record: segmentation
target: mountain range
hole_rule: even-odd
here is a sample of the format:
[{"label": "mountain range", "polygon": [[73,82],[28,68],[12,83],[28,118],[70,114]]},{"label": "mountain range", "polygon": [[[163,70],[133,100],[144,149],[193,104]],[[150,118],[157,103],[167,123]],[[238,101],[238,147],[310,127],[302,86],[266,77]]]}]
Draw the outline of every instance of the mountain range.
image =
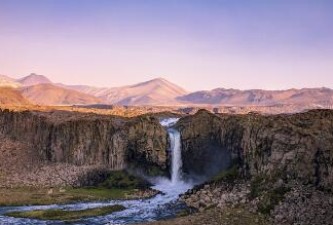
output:
[{"label": "mountain range", "polygon": [[333,101],[333,90],[328,88],[308,88],[296,89],[280,90],[276,91],[255,89],[251,90],[244,90],[230,89],[218,88],[210,91],[200,91],[191,93],[177,98],[180,102],[189,102],[195,104],[223,105],[238,106],[246,106],[250,105],[265,106],[281,104],[309,104],[328,105],[332,105]]},{"label": "mountain range", "polygon": [[69,86],[69,88],[88,94],[95,96],[101,99],[105,102],[110,104],[125,105],[158,105],[173,104],[177,104],[176,98],[184,95],[189,93],[182,88],[162,78],[157,78],[152,80],[133,85],[111,88],[94,88],[87,86]]},{"label": "mountain range", "polygon": [[79,105],[102,104],[127,105],[174,106],[208,105],[219,106],[257,106],[286,105],[294,104],[299,105],[308,105],[322,107],[332,107],[333,103],[333,90],[328,88],[311,88],[280,90],[263,90],[259,89],[245,90],[217,88],[209,91],[199,91],[190,93],[181,87],[162,78],[158,78],[137,84],[118,87],[102,88],[83,85],[66,85],[53,82],[45,76],[33,73],[20,79],[14,79],[4,75],[0,75],[0,104],[20,104],[57,105]]}]

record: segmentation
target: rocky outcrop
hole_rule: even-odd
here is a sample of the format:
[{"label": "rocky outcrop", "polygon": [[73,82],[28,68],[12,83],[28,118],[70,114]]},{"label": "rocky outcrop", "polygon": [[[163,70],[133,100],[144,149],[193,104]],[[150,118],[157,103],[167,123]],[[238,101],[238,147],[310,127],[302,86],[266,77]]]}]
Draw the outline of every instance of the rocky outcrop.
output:
[{"label": "rocky outcrop", "polygon": [[240,204],[244,205],[244,204],[249,202],[248,195],[250,192],[250,186],[245,183],[240,183],[231,185],[226,183],[217,185],[207,184],[200,188],[191,190],[184,194],[181,198],[187,205],[200,211],[203,211],[208,208],[216,207],[222,209],[229,207],[233,208],[240,205]]},{"label": "rocky outcrop", "polygon": [[284,199],[271,213],[271,218],[272,224],[286,225],[293,224],[309,225],[322,224],[332,224],[333,218],[333,197],[331,193],[329,194],[311,187],[305,186],[300,186],[293,188],[290,192],[285,195]]},{"label": "rocky outcrop", "polygon": [[238,166],[242,175],[246,177],[259,175],[278,176],[286,180],[296,179],[306,183],[317,185],[331,190],[333,186],[333,110],[313,110],[308,112],[290,115],[263,115],[255,114],[239,115],[213,114],[201,109],[197,114],[180,119],[178,126],[181,132],[183,157],[183,167],[185,172],[189,174],[203,175],[212,174],[233,164]]},{"label": "rocky outcrop", "polygon": [[[21,112],[15,112],[7,110],[0,110],[0,136],[4,139],[9,140],[15,144],[20,143],[21,151],[17,150],[16,154],[29,164],[26,152],[31,151],[34,156],[34,164],[42,166],[60,163],[67,165],[83,168],[92,168],[96,171],[96,167],[102,168],[106,170],[118,170],[128,168],[139,168],[146,172],[150,172],[150,166],[156,171],[165,171],[167,163],[167,135],[164,129],[155,118],[147,116],[142,116],[129,119],[120,117],[91,114],[58,111],[46,112],[25,111]],[[52,169],[47,168],[42,170],[51,173]],[[88,174],[87,171],[82,174]]]},{"label": "rocky outcrop", "polygon": [[263,215],[267,224],[287,225],[294,224],[307,225],[332,224],[333,216],[333,198],[331,193],[321,191],[309,185],[301,185],[296,183],[292,184],[292,188],[288,188],[282,189],[275,184],[268,190],[266,190],[254,197],[254,185],[247,181],[241,180],[232,183],[206,184],[189,191],[181,196],[181,200],[185,202],[188,206],[202,212],[207,210],[213,208],[221,212],[229,211],[231,209],[237,209],[241,208],[245,211],[258,215]]},{"label": "rocky outcrop", "polygon": [[[189,206],[203,212],[211,208],[223,212],[240,207],[254,214],[263,215],[269,224],[300,224],[304,225],[321,224],[331,224],[333,216],[332,184],[333,172],[333,110],[315,110],[303,113],[290,115],[261,115],[257,114],[239,115],[215,114],[202,110],[195,115],[186,117],[180,120],[178,126],[181,131],[184,170],[189,174],[204,175],[211,175],[226,167],[231,168],[213,177],[207,184],[199,186],[183,195],[181,199]],[[231,160],[225,160],[226,155]]]}]

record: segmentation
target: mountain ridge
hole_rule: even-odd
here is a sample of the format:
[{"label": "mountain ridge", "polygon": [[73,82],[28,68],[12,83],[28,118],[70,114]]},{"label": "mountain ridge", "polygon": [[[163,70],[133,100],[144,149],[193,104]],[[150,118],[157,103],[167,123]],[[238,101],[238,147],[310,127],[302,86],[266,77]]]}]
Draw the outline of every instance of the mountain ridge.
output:
[{"label": "mountain ridge", "polygon": [[[225,106],[268,106],[281,104],[284,105],[316,105],[322,107],[333,107],[333,90],[327,87],[313,88],[303,88],[299,89],[293,88],[282,90],[275,90],[253,89],[243,90],[231,88],[217,88],[210,90],[204,90],[192,92],[188,92],[183,88],[161,77],[134,84],[117,87],[95,87],[87,85],[69,85],[58,83],[54,83],[44,75],[39,75],[33,73],[20,79],[14,79],[0,74],[0,87],[7,86],[17,89],[32,102],[36,102],[45,104],[58,103],[62,105],[66,98],[65,105],[76,104],[103,104],[138,106],[136,105],[159,106],[181,106],[202,105]],[[48,93],[48,99],[54,99],[49,101],[41,99],[45,92]],[[27,90],[34,92],[34,94],[27,94]],[[37,85],[42,85],[43,89],[39,86],[32,88]],[[53,96],[49,95],[52,91]],[[59,100],[54,102],[55,98]],[[40,93],[36,93],[37,89]]]},{"label": "mountain ridge", "polygon": [[85,86],[71,86],[70,88],[90,94],[100,98],[104,101],[110,104],[123,105],[158,105],[171,104],[177,104],[176,97],[189,93],[184,89],[177,85],[170,82],[163,78],[156,78],[151,80],[131,85],[121,86],[122,87],[101,88]]},{"label": "mountain ridge", "polygon": [[52,81],[45,76],[44,75],[40,75],[33,73],[31,73],[31,74],[22,78],[15,80],[18,82],[22,84],[22,86],[30,86],[35,85],[48,83],[52,83]]},{"label": "mountain ridge", "polygon": [[17,88],[21,86],[21,84],[14,79],[8,76],[4,75],[0,75],[0,87],[6,87]]},{"label": "mountain ridge", "polygon": [[30,101],[36,104],[45,105],[83,105],[101,103],[103,102],[101,100],[93,96],[76,91],[60,87],[52,84],[46,83],[43,83],[35,85],[20,88],[20,90],[23,96]]},{"label": "mountain ridge", "polygon": [[31,104],[17,89],[10,87],[0,87],[0,105],[29,105]]},{"label": "mountain ridge", "polygon": [[242,106],[251,105],[261,105],[265,106],[279,104],[322,104],[323,102],[326,104],[333,104],[333,90],[325,87],[320,88],[309,88],[278,90],[271,90],[253,89],[245,90],[233,89],[217,88],[210,91],[201,91],[193,92],[187,95],[181,96],[176,99],[184,103],[204,104],[223,105],[238,105]]}]

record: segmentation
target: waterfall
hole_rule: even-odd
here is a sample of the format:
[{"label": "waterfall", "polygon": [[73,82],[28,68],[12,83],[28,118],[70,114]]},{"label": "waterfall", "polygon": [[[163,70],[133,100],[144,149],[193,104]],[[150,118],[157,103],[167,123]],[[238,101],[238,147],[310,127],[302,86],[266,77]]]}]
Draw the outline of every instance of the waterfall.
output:
[{"label": "waterfall", "polygon": [[171,127],[176,124],[179,119],[180,118],[168,118],[170,119],[165,119],[161,121],[161,125],[168,128],[168,133],[170,141],[171,161],[171,183],[174,185],[180,182],[181,180],[181,169],[182,165],[181,148],[180,132],[173,128]]},{"label": "waterfall", "polygon": [[171,154],[171,180],[172,184],[174,184],[178,183],[181,179],[181,171],[182,163],[181,150],[180,135],[179,131],[176,130],[172,128],[169,128],[168,131],[169,136],[170,140]]},{"label": "waterfall", "polygon": [[188,181],[183,181],[181,167],[182,167],[181,146],[180,132],[171,126],[176,124],[179,118],[169,118],[161,121],[161,124],[167,129],[170,141],[171,161],[171,180],[166,177],[160,177],[154,180],[154,186],[151,187],[157,190],[164,194],[158,194],[152,198],[147,199],[129,200],[116,200],[96,202],[84,202],[62,205],[29,206],[20,206],[15,208],[11,207],[0,207],[0,224],[39,224],[41,225],[50,224],[46,221],[38,221],[30,219],[20,218],[15,218],[3,216],[3,214],[14,209],[18,211],[55,209],[78,210],[83,210],[89,208],[94,208],[98,207],[118,204],[123,205],[126,209],[122,211],[112,213],[108,215],[83,219],[74,223],[75,224],[90,224],[94,225],[107,224],[131,224],[141,222],[146,222],[173,217],[179,213],[183,206],[177,200],[180,194],[182,194],[193,187],[194,184]]}]

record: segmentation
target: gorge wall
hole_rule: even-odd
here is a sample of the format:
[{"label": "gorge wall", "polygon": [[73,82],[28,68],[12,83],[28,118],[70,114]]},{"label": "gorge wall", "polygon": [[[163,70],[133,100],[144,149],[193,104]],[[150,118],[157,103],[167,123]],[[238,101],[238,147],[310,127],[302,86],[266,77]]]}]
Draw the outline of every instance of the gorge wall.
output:
[{"label": "gorge wall", "polygon": [[[126,169],[138,169],[148,174],[155,175],[168,172],[168,136],[166,131],[160,124],[156,117],[146,115],[130,118],[63,111],[52,111],[48,112],[26,111],[17,112],[6,110],[0,110],[0,156],[4,159],[0,163],[0,180],[5,177],[19,181],[31,180],[29,184],[40,180],[41,185],[45,183],[52,185],[62,184],[64,179],[70,180],[65,184],[74,185],[86,184],[86,177],[103,177],[103,171]],[[305,183],[311,183],[330,189],[333,185],[333,110],[313,110],[308,112],[290,115],[269,115],[249,114],[245,115],[213,114],[201,109],[197,114],[181,118],[176,125],[181,134],[183,166],[184,172],[191,176],[200,176],[206,178],[234,165],[238,168],[242,176],[247,177],[259,175],[279,176],[286,180],[300,180]],[[49,174],[47,178],[42,178],[45,174]],[[2,186],[7,182],[1,181]]]},{"label": "gorge wall", "polygon": [[[99,168],[106,170],[118,170],[128,168],[140,169],[149,174],[154,167],[154,173],[157,169],[160,172],[166,171],[167,159],[167,135],[165,129],[161,126],[156,118],[147,116],[141,116],[133,118],[126,118],[93,114],[77,113],[63,111],[43,112],[28,111],[16,112],[5,110],[0,110],[0,136],[2,140],[2,149],[6,150],[4,145],[5,141],[14,145],[11,153],[18,157],[22,157],[25,159],[20,159],[20,164],[51,165],[55,165],[60,163],[66,166],[88,168],[89,170]],[[13,168],[20,168],[20,165],[13,165]],[[25,153],[30,151],[30,155]]]},{"label": "gorge wall", "polygon": [[247,176],[265,175],[272,176],[278,175],[287,180],[294,179],[331,189],[333,185],[333,110],[313,110],[308,112],[290,115],[261,115],[257,114],[237,115],[230,115],[224,114],[216,115],[202,109],[197,114],[181,119],[177,125],[181,132],[183,157],[183,169],[188,174],[209,176],[224,168],[237,165],[242,175]]}]

